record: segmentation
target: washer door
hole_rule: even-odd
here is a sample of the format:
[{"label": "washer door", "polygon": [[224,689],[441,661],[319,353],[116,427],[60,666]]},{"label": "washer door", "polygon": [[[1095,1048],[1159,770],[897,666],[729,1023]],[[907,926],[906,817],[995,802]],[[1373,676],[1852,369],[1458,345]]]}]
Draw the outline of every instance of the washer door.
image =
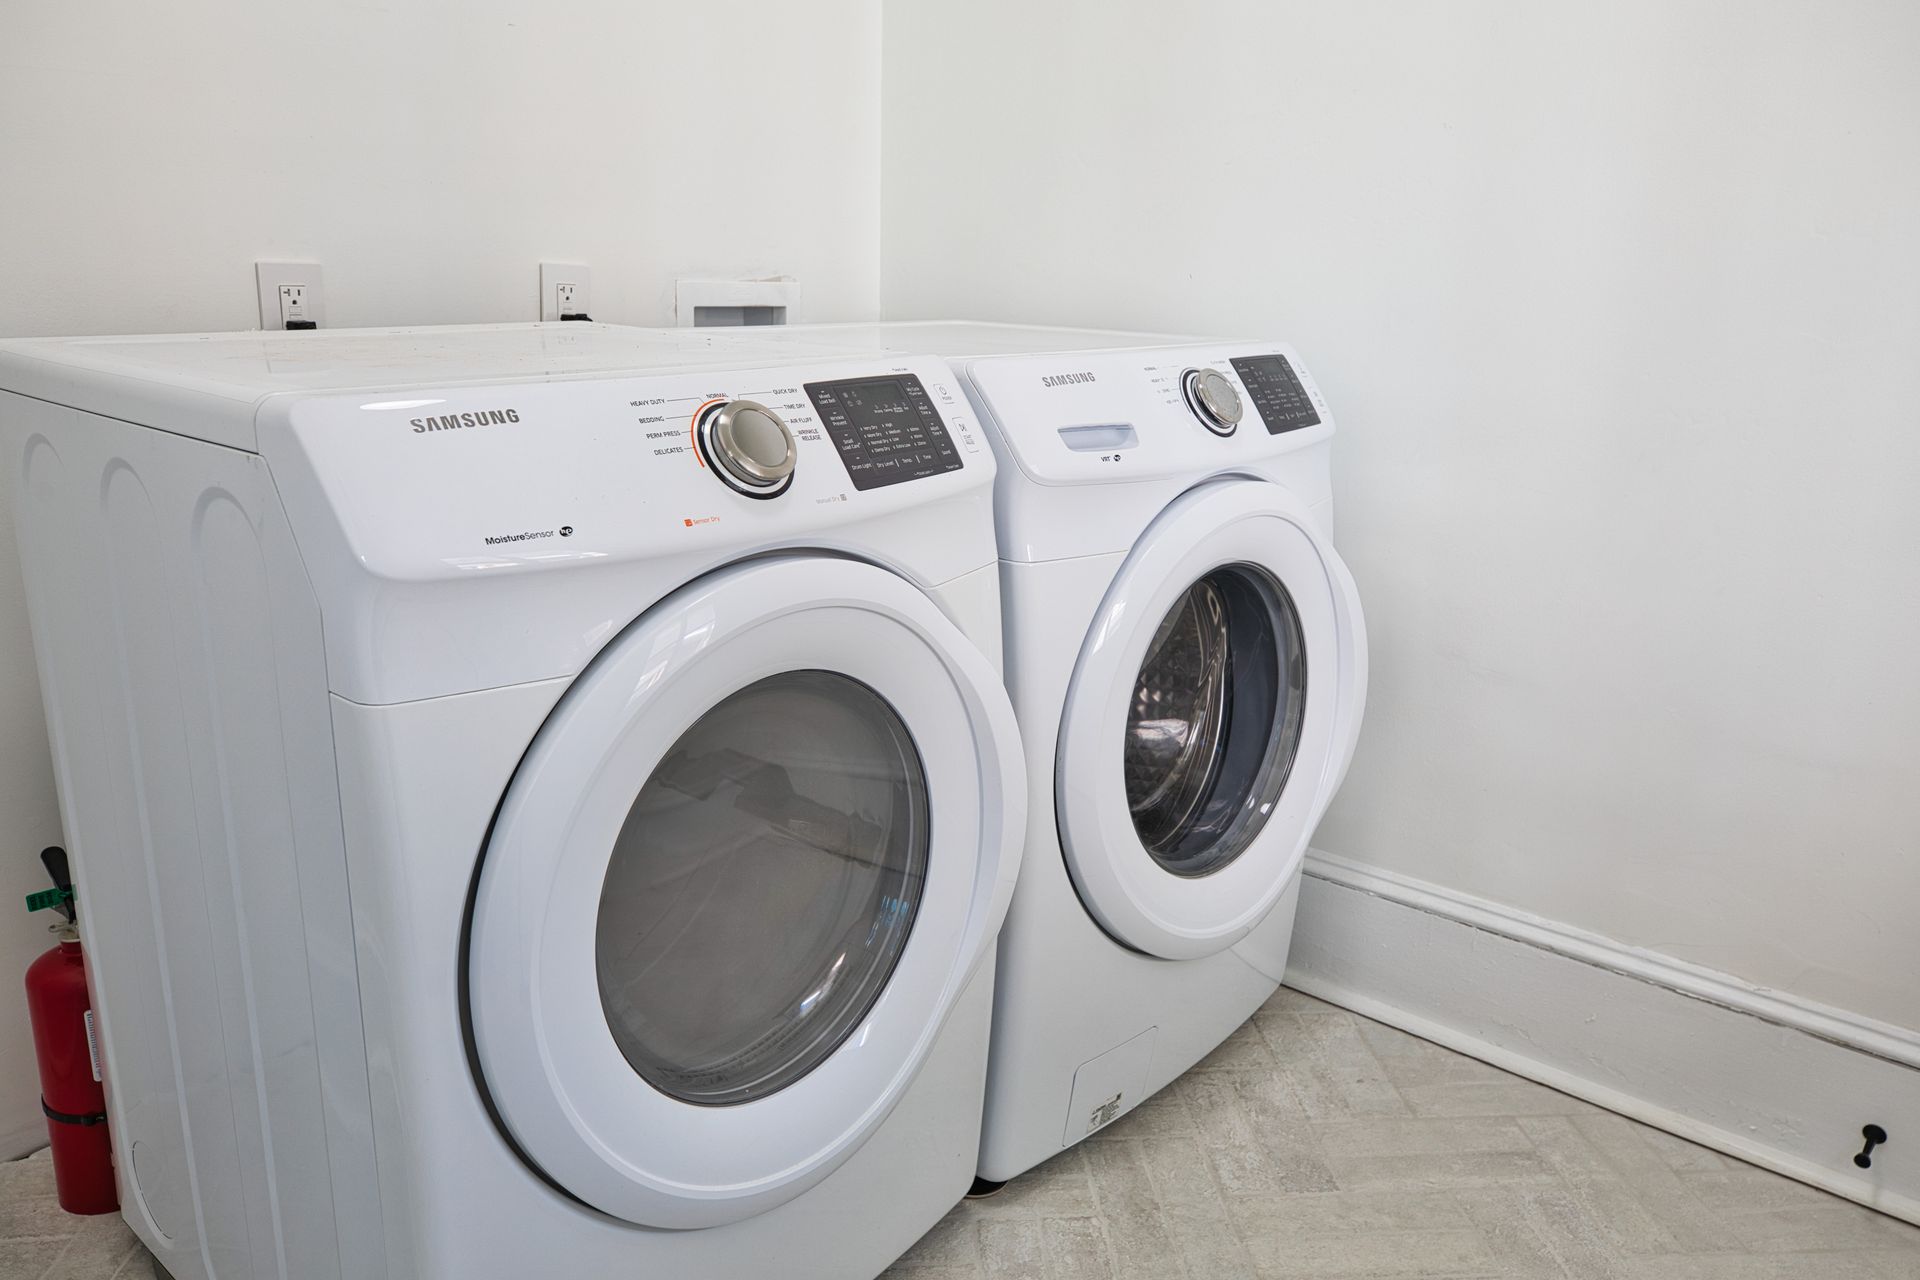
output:
[{"label": "washer door", "polygon": [[1017,870],[1024,818],[1023,764],[1010,708],[992,667],[925,595],[892,573],[851,561],[809,557],[762,561],[720,571],[667,598],[619,636],[572,685],[536,737],[506,793],[478,875],[468,960],[469,1007],[483,1086],[522,1154],[569,1194],[620,1219],[656,1227],[695,1228],[747,1218],[795,1197],[849,1158],[899,1100],[998,929]]},{"label": "washer door", "polygon": [[1309,838],[1346,771],[1359,725],[1367,681],[1364,624],[1352,578],[1298,499],[1280,485],[1250,479],[1205,484],[1171,503],[1137,543],[1102,602],[1074,672],[1061,728],[1055,782],[1059,832],[1071,875],[1089,912],[1114,938],[1137,950],[1175,960],[1208,955],[1238,942],[1274,906],[1299,868]]}]

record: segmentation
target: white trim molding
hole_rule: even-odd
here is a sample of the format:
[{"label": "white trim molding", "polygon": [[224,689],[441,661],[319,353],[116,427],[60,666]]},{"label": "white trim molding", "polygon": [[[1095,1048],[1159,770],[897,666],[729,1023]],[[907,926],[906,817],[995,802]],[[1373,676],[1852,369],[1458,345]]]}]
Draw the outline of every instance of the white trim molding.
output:
[{"label": "white trim molding", "polygon": [[[1488,901],[1316,850],[1309,852],[1286,981],[1296,989],[1675,1134],[1904,1219],[1920,1224],[1920,1033],[1785,994]],[[1889,1135],[1865,1171],[1853,1165],[1865,1123],[1879,1124]]]}]

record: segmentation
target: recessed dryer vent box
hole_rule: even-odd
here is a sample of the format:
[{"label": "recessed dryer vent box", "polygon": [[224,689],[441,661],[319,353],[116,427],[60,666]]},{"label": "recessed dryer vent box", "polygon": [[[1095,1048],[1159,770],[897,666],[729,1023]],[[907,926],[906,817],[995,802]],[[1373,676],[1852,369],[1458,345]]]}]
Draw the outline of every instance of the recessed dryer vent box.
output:
[{"label": "recessed dryer vent box", "polygon": [[798,298],[798,282],[790,278],[779,277],[759,280],[680,280],[676,282],[675,301],[676,323],[682,327],[728,327],[782,325],[795,321]]}]

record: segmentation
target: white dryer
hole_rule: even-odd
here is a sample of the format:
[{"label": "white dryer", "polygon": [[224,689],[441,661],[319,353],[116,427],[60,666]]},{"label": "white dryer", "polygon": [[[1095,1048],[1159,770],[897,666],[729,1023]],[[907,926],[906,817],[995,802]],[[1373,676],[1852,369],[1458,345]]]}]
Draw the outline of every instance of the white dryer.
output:
[{"label": "white dryer", "polygon": [[858,1277],[875,1275],[960,1198],[975,1171],[997,934],[1022,852],[1025,768],[997,665],[1000,625],[990,500],[994,461],[949,370],[936,358],[804,362],[736,339],[570,325],[25,341],[0,344],[0,411],[101,1040],[125,1217],[175,1277],[462,1278],[538,1276]]},{"label": "white dryer", "polygon": [[1330,410],[1294,350],[1283,344],[972,324],[799,327],[787,340],[949,357],[1000,456],[996,501],[1006,632],[1006,677],[1026,742],[1030,800],[1026,862],[1002,938],[981,1178],[1003,1182],[1111,1122],[1215,1049],[1274,992],[1284,972],[1306,844],[1346,773],[1361,721],[1367,678],[1367,643],[1356,585],[1331,543]]}]

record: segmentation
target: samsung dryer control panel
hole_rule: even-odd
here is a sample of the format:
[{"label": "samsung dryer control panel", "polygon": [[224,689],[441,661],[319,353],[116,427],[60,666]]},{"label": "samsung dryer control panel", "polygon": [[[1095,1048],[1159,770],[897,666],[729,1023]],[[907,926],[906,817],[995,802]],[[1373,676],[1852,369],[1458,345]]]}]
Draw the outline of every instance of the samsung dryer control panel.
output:
[{"label": "samsung dryer control panel", "polygon": [[904,372],[806,384],[805,390],[857,490],[874,489],[957,470],[965,464],[927,389],[914,373]]},{"label": "samsung dryer control panel", "polygon": [[734,543],[771,545],[991,486],[995,463],[954,376],[936,357],[897,356],[803,366],[717,370],[285,398],[261,411],[261,449],[282,484],[322,496],[351,557],[377,577],[409,579],[455,576],[506,565],[646,557]]},{"label": "samsung dryer control panel", "polygon": [[1228,342],[1059,354],[980,357],[965,364],[975,390],[998,425],[1019,468],[1041,483],[1105,482],[1144,479],[1256,461],[1324,440],[1334,428],[1327,405],[1291,347]]}]

